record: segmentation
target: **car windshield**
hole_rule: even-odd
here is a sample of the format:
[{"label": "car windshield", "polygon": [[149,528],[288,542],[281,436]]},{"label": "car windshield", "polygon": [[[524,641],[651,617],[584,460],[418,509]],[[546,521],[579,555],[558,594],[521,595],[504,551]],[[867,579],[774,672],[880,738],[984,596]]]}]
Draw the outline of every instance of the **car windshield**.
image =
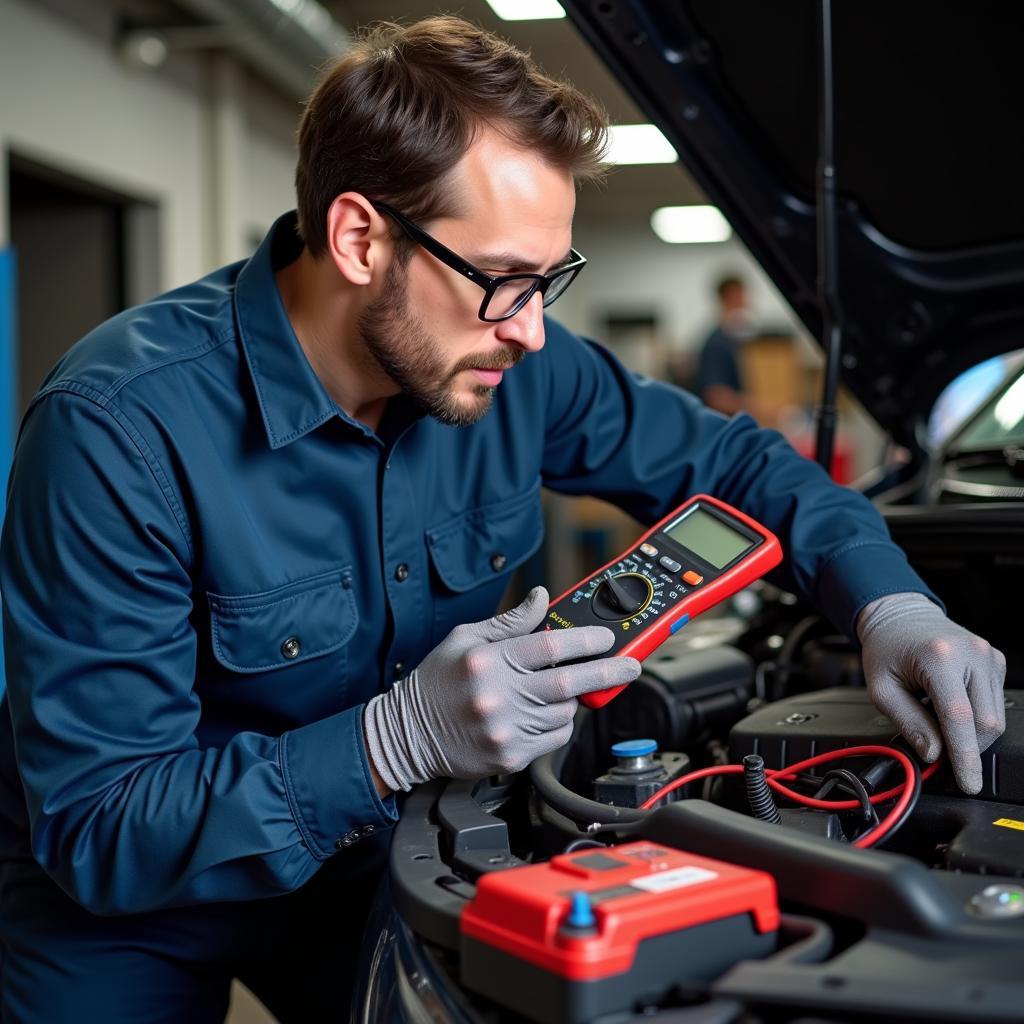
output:
[{"label": "car windshield", "polygon": [[995,394],[966,426],[955,440],[952,446],[959,450],[971,449],[1000,448],[1014,444],[1024,444],[1024,371],[1019,371]]}]

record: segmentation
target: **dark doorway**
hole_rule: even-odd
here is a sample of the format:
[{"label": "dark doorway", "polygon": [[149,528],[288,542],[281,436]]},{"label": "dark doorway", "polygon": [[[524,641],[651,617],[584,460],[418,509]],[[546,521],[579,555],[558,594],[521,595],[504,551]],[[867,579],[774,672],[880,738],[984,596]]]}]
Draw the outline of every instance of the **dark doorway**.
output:
[{"label": "dark doorway", "polygon": [[[75,341],[104,320],[156,290],[156,206],[63,173],[12,153],[8,155],[11,241],[17,256],[18,382],[18,417],[54,364]],[[152,269],[145,284],[138,281],[138,266]]]}]

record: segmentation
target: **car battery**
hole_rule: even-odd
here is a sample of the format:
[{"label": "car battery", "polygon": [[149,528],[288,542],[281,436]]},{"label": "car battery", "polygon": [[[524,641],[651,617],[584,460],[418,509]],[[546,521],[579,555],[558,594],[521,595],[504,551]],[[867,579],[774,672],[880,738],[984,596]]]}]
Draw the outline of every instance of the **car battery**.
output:
[{"label": "car battery", "polygon": [[774,879],[768,874],[644,841],[603,849],[590,848],[558,856],[545,863],[512,868],[480,877],[474,897],[462,912],[460,922],[461,980],[467,988],[540,1024],[577,1024],[610,1014],[663,1003],[678,992],[700,989],[740,960],[764,957],[776,948],[779,916]]}]

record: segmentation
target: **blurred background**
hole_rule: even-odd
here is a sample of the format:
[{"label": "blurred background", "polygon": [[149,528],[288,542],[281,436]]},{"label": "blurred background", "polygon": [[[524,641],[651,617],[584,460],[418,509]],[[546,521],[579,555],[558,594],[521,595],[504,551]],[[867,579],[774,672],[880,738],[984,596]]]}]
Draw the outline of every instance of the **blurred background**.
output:
[{"label": "blurred background", "polygon": [[[409,21],[440,12],[435,0],[0,0],[0,144],[6,163],[0,178],[0,344],[0,458],[7,459],[17,419],[47,371],[72,342],[109,315],[250,253],[277,215],[293,206],[294,134],[302,102],[316,74],[361,26],[378,19]],[[613,169],[604,187],[584,189],[579,198],[574,244],[590,261],[585,272],[552,312],[568,326],[609,346],[633,369],[684,384],[731,412],[734,397],[722,391],[720,378],[741,375],[742,405],[810,450],[810,409],[817,391],[818,355],[782,298],[677,161],[673,148],[645,120],[564,17],[523,17],[562,9],[550,0],[532,12],[530,0],[467,0],[444,10],[462,15],[526,48],[548,72],[568,78],[601,101],[616,128]],[[617,513],[595,503],[550,501],[551,528],[588,536],[584,561],[610,552],[633,528]],[[838,442],[836,475],[846,482],[875,464],[883,440],[847,398]],[[558,545],[562,563],[548,566],[552,585],[570,584],[582,563],[571,554],[577,545]],[[693,216],[681,225],[653,220],[657,211],[681,207]],[[700,358],[710,334],[722,326],[704,359]]]}]

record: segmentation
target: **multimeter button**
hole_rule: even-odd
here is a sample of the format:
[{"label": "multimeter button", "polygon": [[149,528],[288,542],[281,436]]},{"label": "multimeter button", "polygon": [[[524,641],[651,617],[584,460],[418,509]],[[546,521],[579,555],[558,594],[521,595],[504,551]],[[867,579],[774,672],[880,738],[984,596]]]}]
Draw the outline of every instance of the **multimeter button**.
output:
[{"label": "multimeter button", "polygon": [[689,614],[684,614],[670,626],[670,635],[673,635],[686,625],[690,620]]},{"label": "multimeter button", "polygon": [[675,561],[667,556],[663,556],[660,560],[660,564],[671,572],[675,572],[681,569],[681,564]]},{"label": "multimeter button", "polygon": [[684,582],[692,586],[696,586],[703,582],[704,577],[700,574],[693,570],[689,570],[681,576]]},{"label": "multimeter button", "polygon": [[640,546],[641,552],[649,557],[655,557],[658,553],[658,549],[649,543],[645,543]]}]

